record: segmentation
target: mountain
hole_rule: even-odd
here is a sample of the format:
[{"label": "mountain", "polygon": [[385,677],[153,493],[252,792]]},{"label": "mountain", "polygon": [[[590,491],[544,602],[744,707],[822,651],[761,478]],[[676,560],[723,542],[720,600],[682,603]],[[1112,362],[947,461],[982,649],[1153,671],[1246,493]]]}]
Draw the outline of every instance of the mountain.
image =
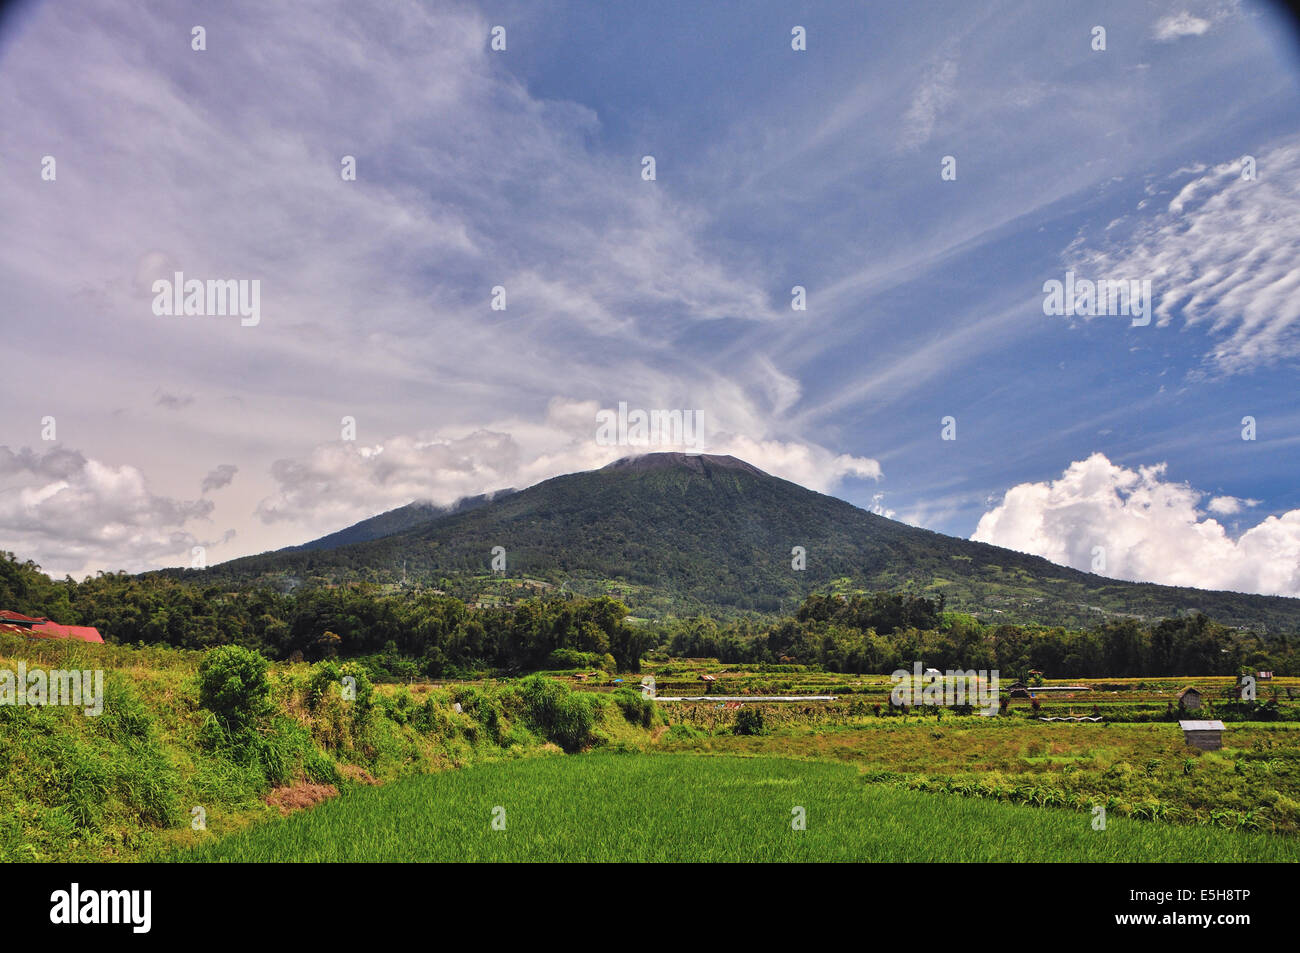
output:
[{"label": "mountain", "polygon": [[[1151,619],[1201,610],[1216,620],[1270,634],[1300,632],[1300,600],[1118,581],[1056,565],[1038,557],[908,526],[770,475],[732,456],[655,453],[621,459],[599,470],[570,474],[450,512],[435,513],[406,507],[309,544],[312,548],[241,558],[200,571],[175,571],[187,579],[198,575],[235,584],[334,583],[362,579],[391,583],[404,576],[463,594],[514,592],[524,578],[588,594],[613,591],[639,615],[790,611],[808,591],[909,590],[944,596],[948,608],[972,612],[985,621],[1035,621],[1079,626],[1124,613]],[[489,571],[494,546],[506,550],[505,579]],[[792,569],[792,547],[806,549],[806,570]],[[398,531],[365,539],[392,526]]]},{"label": "mountain", "polygon": [[300,545],[289,547],[276,551],[280,553],[335,549],[346,545],[378,539],[396,534],[410,528],[427,524],[443,517],[471,510],[516,491],[512,489],[463,498],[448,506],[442,506],[429,502],[414,502],[402,507],[379,514],[338,531]]}]

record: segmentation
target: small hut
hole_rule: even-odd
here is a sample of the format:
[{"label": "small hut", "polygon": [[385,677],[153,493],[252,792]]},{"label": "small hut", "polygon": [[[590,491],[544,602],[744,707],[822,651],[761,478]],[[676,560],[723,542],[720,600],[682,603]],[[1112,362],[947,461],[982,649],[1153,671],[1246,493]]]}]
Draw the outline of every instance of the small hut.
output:
[{"label": "small hut", "polygon": [[1184,720],[1179,722],[1187,745],[1206,751],[1213,751],[1222,749],[1222,733],[1224,729],[1224,722],[1216,720],[1210,721]]},{"label": "small hut", "polygon": [[1203,703],[1202,694],[1199,690],[1194,687],[1188,687],[1178,694],[1179,706],[1184,709],[1193,710],[1200,709]]}]

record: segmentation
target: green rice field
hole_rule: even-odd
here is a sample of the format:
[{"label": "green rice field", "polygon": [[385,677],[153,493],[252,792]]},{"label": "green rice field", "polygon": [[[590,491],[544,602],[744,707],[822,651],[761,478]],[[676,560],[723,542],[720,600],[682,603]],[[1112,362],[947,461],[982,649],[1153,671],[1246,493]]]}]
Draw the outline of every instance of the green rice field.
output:
[{"label": "green rice field", "polygon": [[[1300,861],[1300,839],[1206,827],[1176,826],[1115,817],[1095,831],[1091,814],[912,791],[866,782],[855,766],[767,757],[602,753],[493,763],[356,789],[313,809],[227,835],[195,834],[200,842],[163,858],[181,861],[281,862],[562,861],[836,861],[1059,862]],[[801,808],[806,828],[796,830]]]}]

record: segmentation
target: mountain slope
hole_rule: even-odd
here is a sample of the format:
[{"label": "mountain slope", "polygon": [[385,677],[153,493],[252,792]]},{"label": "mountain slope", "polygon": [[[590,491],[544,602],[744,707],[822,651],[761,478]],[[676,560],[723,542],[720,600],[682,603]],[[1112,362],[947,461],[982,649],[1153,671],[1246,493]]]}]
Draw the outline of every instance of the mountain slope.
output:
[{"label": "mountain slope", "polygon": [[[832,586],[842,590],[920,588],[946,597],[948,606],[975,612],[986,621],[1036,621],[1081,625],[1118,612],[1156,618],[1198,609],[1223,622],[1271,633],[1300,631],[1300,600],[1122,582],[1055,565],[1041,558],[904,525],[769,475],[733,457],[663,453],[623,459],[599,470],[561,476],[462,512],[446,514],[387,536],[323,551],[280,552],[236,560],[202,571],[213,578],[238,583],[293,578],[301,581],[396,580],[404,569],[415,581],[488,577],[493,546],[506,549],[507,577],[527,576],[589,592],[593,583],[617,584],[623,598],[640,614],[789,609],[807,592]],[[791,549],[799,545],[807,551],[807,570],[791,569]]]},{"label": "mountain slope", "polygon": [[492,494],[484,494],[463,498],[448,506],[442,506],[429,502],[414,502],[369,518],[338,531],[300,545],[288,547],[275,551],[280,553],[335,549],[343,546],[387,537],[411,528],[425,525],[443,517],[469,511],[515,491],[507,490]]}]

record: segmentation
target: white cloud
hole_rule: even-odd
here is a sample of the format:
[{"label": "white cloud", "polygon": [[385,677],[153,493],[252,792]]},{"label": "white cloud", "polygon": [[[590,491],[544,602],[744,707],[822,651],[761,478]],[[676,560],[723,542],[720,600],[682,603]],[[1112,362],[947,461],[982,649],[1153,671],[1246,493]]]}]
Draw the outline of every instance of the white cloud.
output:
[{"label": "white cloud", "polygon": [[829,492],[848,477],[878,480],[882,475],[879,463],[874,459],[846,454],[837,454],[823,447],[804,443],[775,440],[757,440],[741,435],[720,435],[711,439],[706,452],[735,456],[771,474],[820,492]]},{"label": "white cloud", "polygon": [[1243,499],[1230,496],[1216,496],[1211,499],[1207,507],[1210,512],[1220,515],[1233,515],[1240,512],[1245,508],[1253,507],[1259,505],[1260,501],[1249,499]]},{"label": "white cloud", "polygon": [[[1111,463],[1105,455],[1098,453],[1071,464],[1058,480],[1020,484],[1008,490],[1001,503],[983,515],[971,539],[1038,555],[1057,563],[1092,572],[1095,546],[1104,548],[1105,568],[1102,575],[1135,581],[1300,597],[1300,509],[1267,518],[1233,540],[1220,523],[1200,510],[1200,501],[1207,495],[1185,484],[1165,480],[1165,464],[1131,469]],[[1228,507],[1253,502],[1218,496],[1220,514]]]},{"label": "white cloud", "polygon": [[554,397],[541,423],[512,419],[466,433],[436,432],[390,435],[375,443],[340,441],[317,445],[305,458],[277,460],[271,469],[277,490],[258,504],[257,515],[265,523],[291,522],[325,532],[418,499],[445,505],[463,497],[510,488],[521,489],[558,475],[597,468],[622,457],[638,453],[672,450],[733,455],[767,472],[818,491],[829,492],[847,477],[880,479],[882,469],[874,459],[832,452],[818,445],[774,439],[759,439],[714,428],[705,415],[705,434],[692,446],[605,446],[595,443],[597,402]]},{"label": "white cloud", "polygon": [[884,492],[878,492],[872,495],[871,504],[868,508],[872,513],[892,519],[896,518],[896,512],[892,509],[887,507],[884,502]]},{"label": "white cloud", "polygon": [[1154,36],[1159,41],[1164,42],[1187,36],[1200,36],[1210,29],[1210,21],[1184,11],[1177,14],[1170,15],[1160,18],[1155,25]]},{"label": "white cloud", "polygon": [[1219,374],[1234,374],[1300,357],[1300,227],[1300,139],[1292,139],[1256,157],[1257,179],[1244,181],[1242,158],[1219,164],[1185,183],[1163,211],[1150,212],[1122,234],[1091,246],[1084,240],[1070,248],[1075,270],[1089,278],[1151,278],[1157,324],[1164,327],[1180,316],[1187,325],[1206,325],[1216,342],[1204,359]]},{"label": "white cloud", "polygon": [[908,149],[917,147],[930,140],[940,113],[955,99],[955,89],[958,67],[955,57],[945,57],[930,67],[923,81],[914,94],[904,118],[899,143],[901,148]]},{"label": "white cloud", "polygon": [[15,550],[21,558],[34,558],[50,575],[79,574],[98,567],[109,566],[139,571],[188,560],[191,547],[201,543],[185,526],[193,521],[206,519],[214,506],[209,500],[181,501],[154,494],[141,471],[129,465],[113,466],[58,446],[40,453],[24,447],[16,452],[0,445],[0,529],[6,548]]}]

